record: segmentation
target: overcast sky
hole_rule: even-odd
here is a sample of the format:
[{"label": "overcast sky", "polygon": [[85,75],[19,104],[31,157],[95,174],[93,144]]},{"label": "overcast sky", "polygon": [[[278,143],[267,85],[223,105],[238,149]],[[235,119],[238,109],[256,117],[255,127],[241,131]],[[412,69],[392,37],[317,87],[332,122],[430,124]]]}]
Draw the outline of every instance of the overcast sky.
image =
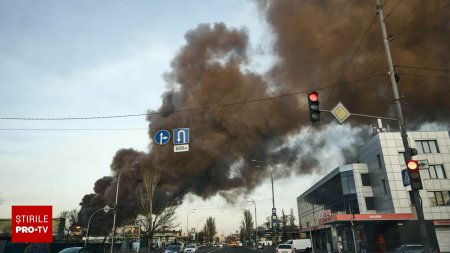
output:
[{"label": "overcast sky", "polygon": [[[166,89],[163,75],[170,70],[170,61],[185,43],[184,34],[201,23],[223,22],[229,27],[247,28],[253,48],[266,48],[270,37],[262,18],[253,2],[237,0],[217,1],[56,1],[0,1],[0,101],[0,117],[53,118],[141,114],[149,110],[157,110],[161,104],[161,96]],[[72,120],[48,121],[0,120],[0,211],[0,218],[11,218],[11,205],[52,205],[54,218],[63,210],[78,209],[82,196],[92,192],[93,184],[97,179],[111,174],[109,166],[116,151],[122,148],[132,148],[148,152],[149,139],[147,133],[148,122],[141,116],[114,119]],[[236,201],[243,204],[231,205],[219,196],[203,202],[190,194],[177,213],[180,227],[185,229],[189,212],[189,227],[200,226],[209,215],[215,217],[218,231],[226,234],[238,230],[242,209],[247,208],[254,212],[254,206],[243,198]],[[292,207],[297,216],[296,197],[312,184],[311,177],[275,180],[275,200],[278,211],[283,207],[288,213]],[[258,224],[262,223],[269,214],[272,205],[269,175],[268,180],[262,183],[250,197],[255,200],[258,210]],[[270,56],[253,64],[256,71],[270,65]]]}]

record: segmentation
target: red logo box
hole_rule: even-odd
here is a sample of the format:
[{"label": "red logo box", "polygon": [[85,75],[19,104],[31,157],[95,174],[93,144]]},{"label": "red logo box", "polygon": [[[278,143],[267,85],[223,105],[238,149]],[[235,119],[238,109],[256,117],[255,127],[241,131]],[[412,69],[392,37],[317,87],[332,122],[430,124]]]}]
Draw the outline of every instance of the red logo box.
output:
[{"label": "red logo box", "polygon": [[16,243],[17,242],[52,242],[52,206],[12,206],[12,242]]}]

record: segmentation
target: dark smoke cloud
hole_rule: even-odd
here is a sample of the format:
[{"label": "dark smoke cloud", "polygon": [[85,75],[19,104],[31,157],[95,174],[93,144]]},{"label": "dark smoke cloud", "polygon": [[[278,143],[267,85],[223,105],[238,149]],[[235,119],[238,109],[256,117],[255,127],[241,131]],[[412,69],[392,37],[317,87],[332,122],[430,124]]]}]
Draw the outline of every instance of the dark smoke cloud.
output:
[{"label": "dark smoke cloud", "polygon": [[[358,127],[369,122],[352,119],[355,130],[337,132],[331,124],[331,116],[323,114],[321,123],[308,130],[310,124],[304,94],[258,101],[262,98],[316,89],[334,84],[381,75],[363,81],[320,91],[322,108],[328,109],[341,100],[351,112],[394,117],[392,91],[386,75],[386,62],[378,20],[373,21],[375,13],[375,1],[338,0],[330,1],[300,1],[279,0],[258,2],[262,14],[266,17],[274,36],[274,51],[279,59],[267,73],[256,73],[243,69],[252,59],[252,50],[246,30],[231,28],[222,23],[201,25],[185,34],[186,43],[172,61],[172,71],[166,74],[168,89],[162,96],[163,105],[148,116],[150,139],[160,129],[190,128],[190,152],[174,153],[172,145],[150,145],[150,151],[146,153],[128,149],[117,151],[111,166],[115,178],[121,169],[136,166],[136,170],[122,175],[119,196],[120,220],[137,214],[136,197],[141,187],[143,170],[158,170],[162,171],[155,206],[170,198],[175,198],[180,204],[186,194],[191,193],[206,199],[217,194],[231,199],[230,195],[250,193],[267,175],[265,169],[250,162],[253,158],[271,164],[277,177],[307,174],[326,166],[323,157],[351,157],[355,152],[348,148],[361,140],[361,132]],[[392,49],[394,63],[398,65],[449,69],[449,9],[446,1],[411,1],[399,3],[387,21],[389,32],[393,34]],[[413,128],[426,121],[448,124],[450,100],[445,99],[450,90],[447,79],[416,77],[412,74],[449,77],[447,72],[436,72],[406,68],[396,68],[403,73],[398,87],[408,102],[405,112],[409,125]],[[112,177],[104,177],[95,183],[94,194],[86,195],[81,204],[84,221],[95,209],[114,202],[116,182]],[[374,22],[344,75],[340,76],[356,47],[372,21]],[[388,1],[384,7],[385,15],[394,7],[393,1]]]}]

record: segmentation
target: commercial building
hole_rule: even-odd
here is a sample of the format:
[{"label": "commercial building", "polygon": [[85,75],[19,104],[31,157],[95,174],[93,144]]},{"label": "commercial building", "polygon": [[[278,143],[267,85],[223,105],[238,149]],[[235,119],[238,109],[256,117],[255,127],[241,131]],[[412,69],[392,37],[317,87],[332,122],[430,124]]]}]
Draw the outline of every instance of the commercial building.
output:
[{"label": "commercial building", "polygon": [[[311,232],[315,248],[333,252],[337,251],[338,244],[342,244],[344,251],[360,251],[361,246],[366,247],[367,252],[385,252],[393,249],[403,244],[420,243],[420,233],[410,186],[403,185],[408,181],[402,171],[406,168],[403,155],[404,149],[400,133],[396,132],[388,132],[379,128],[371,137],[358,151],[358,158],[354,163],[340,166],[334,169],[305,192],[298,197],[297,202],[301,232]],[[420,191],[425,219],[431,245],[442,252],[450,252],[450,148],[450,142],[449,133],[444,131],[433,132],[408,132],[410,146],[418,150],[418,155],[414,157],[422,163],[420,172],[424,189]]]}]

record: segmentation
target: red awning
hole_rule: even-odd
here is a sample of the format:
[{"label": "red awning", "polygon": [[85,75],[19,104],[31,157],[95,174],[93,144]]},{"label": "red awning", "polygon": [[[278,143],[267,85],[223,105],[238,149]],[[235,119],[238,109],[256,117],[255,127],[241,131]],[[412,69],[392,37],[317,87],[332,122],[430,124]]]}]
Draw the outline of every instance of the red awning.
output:
[{"label": "red awning", "polygon": [[381,214],[353,214],[355,215],[347,214],[338,214],[332,215],[328,217],[322,218],[319,221],[320,224],[325,224],[340,221],[367,221],[390,220],[396,220],[400,221],[407,220],[414,220],[415,218],[414,214],[412,213],[383,213]]}]

